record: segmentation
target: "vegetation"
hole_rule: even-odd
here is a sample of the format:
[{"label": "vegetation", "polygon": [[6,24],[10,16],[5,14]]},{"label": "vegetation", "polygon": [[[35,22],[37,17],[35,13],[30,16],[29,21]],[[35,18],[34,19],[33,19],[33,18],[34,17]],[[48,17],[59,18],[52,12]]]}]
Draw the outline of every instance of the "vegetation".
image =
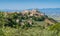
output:
[{"label": "vegetation", "polygon": [[[59,34],[60,34],[60,23],[58,23],[57,22],[55,23],[53,22],[54,24],[50,26],[45,22],[45,19],[49,19],[49,22],[50,20],[54,20],[54,19],[50,19],[50,18],[48,18],[48,16],[45,15],[40,15],[40,14],[38,14],[39,12],[36,11],[36,13],[35,12],[24,13],[24,14],[22,12],[17,13],[17,12],[0,12],[0,36],[60,36]],[[35,13],[35,14],[32,14],[32,13]],[[32,16],[30,14],[32,14]],[[37,14],[37,15],[36,14]],[[50,24],[50,23],[49,24]]]}]

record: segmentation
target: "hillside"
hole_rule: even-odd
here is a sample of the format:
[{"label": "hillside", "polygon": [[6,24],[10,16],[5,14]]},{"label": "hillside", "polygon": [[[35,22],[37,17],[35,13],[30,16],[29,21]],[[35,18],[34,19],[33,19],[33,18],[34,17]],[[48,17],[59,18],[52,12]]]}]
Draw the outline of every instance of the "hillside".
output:
[{"label": "hillside", "polygon": [[[14,26],[12,24],[16,23],[14,24],[18,25],[16,24],[22,25],[23,24],[24,26],[25,22],[30,24],[31,26],[33,22],[34,23],[38,22],[40,24],[39,22],[43,21],[41,22],[45,23],[46,26],[46,24],[49,25],[56,23],[56,21],[54,19],[50,18],[46,15],[37,10],[32,9],[34,10],[32,10],[24,10],[21,12],[0,12],[0,15],[3,15],[1,16],[0,17],[2,17],[0,18],[5,20],[3,21],[9,21],[8,22],[8,24],[6,24],[6,22],[5,23],[5,26],[10,25],[8,26]],[[11,24],[9,24],[9,23],[10,23]]]},{"label": "hillside", "polygon": [[[0,33],[1,35],[6,36],[38,36],[36,35],[41,36],[45,35],[46,36],[46,34],[43,32],[47,32],[47,35],[48,36],[49,35],[52,36],[52,30],[51,33],[50,32],[46,30],[49,26],[52,26],[56,24],[58,22],[56,21],[52,18],[50,18],[46,15],[35,9],[31,10],[24,10],[20,12],[0,12],[0,32],[3,32],[1,33]],[[54,32],[53,31],[53,33],[54,33]],[[40,34],[39,35],[39,33],[40,33]],[[49,34],[48,34],[48,33],[49,33]]]}]

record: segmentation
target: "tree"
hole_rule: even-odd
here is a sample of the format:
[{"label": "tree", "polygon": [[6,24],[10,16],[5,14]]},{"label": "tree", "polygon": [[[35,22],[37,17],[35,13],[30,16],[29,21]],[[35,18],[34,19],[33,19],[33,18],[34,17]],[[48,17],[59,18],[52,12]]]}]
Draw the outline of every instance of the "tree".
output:
[{"label": "tree", "polygon": [[32,19],[36,21],[43,21],[44,19],[44,17],[43,16],[39,16],[37,17],[33,16]]}]

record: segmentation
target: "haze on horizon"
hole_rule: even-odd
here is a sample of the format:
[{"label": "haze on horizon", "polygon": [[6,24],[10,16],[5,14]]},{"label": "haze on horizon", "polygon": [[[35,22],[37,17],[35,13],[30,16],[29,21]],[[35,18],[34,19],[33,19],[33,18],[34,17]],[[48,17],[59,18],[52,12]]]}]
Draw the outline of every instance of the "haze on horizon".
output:
[{"label": "haze on horizon", "polygon": [[38,8],[38,9],[45,8],[60,8],[60,0],[0,0],[0,9],[19,9],[17,10],[21,9],[25,9]]}]

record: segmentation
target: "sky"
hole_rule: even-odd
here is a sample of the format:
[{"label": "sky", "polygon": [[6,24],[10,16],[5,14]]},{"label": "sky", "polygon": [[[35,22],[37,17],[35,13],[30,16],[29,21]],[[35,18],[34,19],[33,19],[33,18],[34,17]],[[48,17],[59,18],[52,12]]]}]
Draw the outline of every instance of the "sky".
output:
[{"label": "sky", "polygon": [[45,8],[60,8],[60,0],[0,0],[0,9],[12,9],[16,10],[23,9],[31,9],[34,8],[32,9],[36,8],[40,9]]}]

